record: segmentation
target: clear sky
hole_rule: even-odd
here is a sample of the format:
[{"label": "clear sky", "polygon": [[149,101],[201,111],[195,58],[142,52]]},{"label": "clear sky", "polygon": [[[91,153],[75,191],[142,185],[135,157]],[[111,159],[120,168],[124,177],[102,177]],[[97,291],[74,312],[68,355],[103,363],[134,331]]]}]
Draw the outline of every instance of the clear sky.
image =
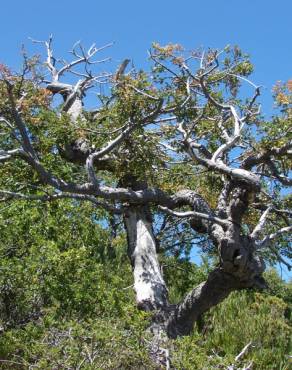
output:
[{"label": "clear sky", "polygon": [[38,0],[1,0],[0,42],[0,62],[4,62],[15,68],[19,67],[21,59],[19,51],[22,42],[33,52],[28,37],[39,39],[46,39],[50,33],[54,34],[56,49],[62,56],[80,38],[86,46],[95,41],[99,46],[114,40],[115,45],[109,53],[117,63],[126,58],[133,59],[137,67],[145,66],[147,51],[153,41],[163,44],[171,42],[181,44],[187,48],[206,47],[221,48],[228,44],[236,44],[250,54],[255,65],[255,73],[253,78],[256,84],[264,86],[262,99],[264,111],[270,115],[272,110],[271,88],[278,79],[283,81],[292,78],[292,0],[220,0],[199,1],[195,0],[149,0],[145,1],[123,0],[82,0],[52,0],[48,1]]},{"label": "clear sky", "polygon": [[63,57],[77,40],[82,40],[88,47],[94,42],[101,46],[109,42],[115,42],[114,47],[107,52],[113,58],[113,62],[117,64],[126,58],[132,59],[137,67],[146,67],[147,51],[153,41],[165,44],[170,42],[179,43],[187,48],[208,47],[222,48],[228,44],[237,44],[246,52],[250,54],[255,67],[253,81],[258,85],[263,85],[261,101],[263,106],[263,112],[268,115],[272,114],[273,103],[271,96],[272,86],[279,80],[285,81],[292,78],[292,0],[211,0],[207,1],[189,0],[139,0],[102,0],[57,0],[44,1],[40,0],[1,0],[0,41],[0,63],[3,62],[16,69],[21,65],[20,47],[23,43],[32,53],[40,50],[36,46],[32,46],[28,38],[46,39],[51,32],[54,36],[56,53]]}]

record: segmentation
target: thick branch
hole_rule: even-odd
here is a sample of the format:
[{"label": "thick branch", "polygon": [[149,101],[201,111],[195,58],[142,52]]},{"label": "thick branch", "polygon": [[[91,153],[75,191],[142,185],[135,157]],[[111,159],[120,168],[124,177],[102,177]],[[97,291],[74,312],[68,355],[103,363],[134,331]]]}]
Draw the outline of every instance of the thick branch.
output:
[{"label": "thick branch", "polygon": [[178,336],[187,335],[191,333],[194,324],[202,314],[225,299],[232,291],[241,287],[240,282],[235,279],[232,275],[226,273],[218,268],[209,274],[207,281],[203,282],[189,293],[187,295],[180,304],[178,304],[168,320],[167,321],[166,326],[169,337],[174,338]]},{"label": "thick branch", "polygon": [[283,157],[284,156],[289,155],[289,151],[292,147],[292,143],[290,142],[285,145],[284,145],[280,148],[273,148],[265,150],[257,154],[252,154],[247,157],[242,163],[241,167],[247,170],[250,170],[255,166],[262,163],[266,163],[267,161],[271,160],[272,157],[279,158]]}]

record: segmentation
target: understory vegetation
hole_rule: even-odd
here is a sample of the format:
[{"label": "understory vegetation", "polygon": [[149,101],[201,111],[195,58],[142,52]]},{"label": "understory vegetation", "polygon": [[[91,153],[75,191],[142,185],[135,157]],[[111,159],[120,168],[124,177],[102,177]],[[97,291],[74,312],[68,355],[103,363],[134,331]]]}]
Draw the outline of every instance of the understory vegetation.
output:
[{"label": "understory vegetation", "polygon": [[[106,221],[97,223],[96,218],[102,219],[103,214],[94,214],[92,206],[84,203],[79,208],[72,201],[44,204],[33,204],[22,201],[1,205],[0,224],[2,232],[0,238],[1,251],[0,312],[1,325],[0,344],[0,369],[160,369],[151,360],[147,351],[147,342],[151,339],[147,330],[151,316],[135,307],[131,267],[126,260],[126,241],[123,232],[113,237],[106,226]],[[221,304],[213,309],[199,320],[192,335],[168,341],[172,367],[178,369],[225,369],[233,365],[236,370],[252,364],[252,369],[263,369],[288,370],[291,350],[291,319],[292,285],[281,280],[275,270],[268,270],[265,275],[270,287],[266,292],[244,291],[234,292]],[[171,288],[169,293],[171,302],[179,301],[190,288],[204,280],[212,266],[212,260],[207,258],[198,266],[187,258],[161,257],[161,262],[166,280]],[[235,358],[248,343],[250,347],[239,360],[235,362]]]}]

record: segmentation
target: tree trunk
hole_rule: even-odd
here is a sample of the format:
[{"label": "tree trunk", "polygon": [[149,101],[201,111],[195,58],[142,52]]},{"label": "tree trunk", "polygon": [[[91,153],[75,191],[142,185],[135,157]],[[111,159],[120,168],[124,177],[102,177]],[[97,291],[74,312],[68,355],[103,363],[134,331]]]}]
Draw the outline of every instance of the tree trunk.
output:
[{"label": "tree trunk", "polygon": [[67,84],[62,83],[58,81],[47,84],[47,89],[54,94],[61,94],[64,100],[63,111],[69,114],[71,118],[73,123],[75,123],[79,117],[82,117],[83,106],[82,97],[82,92],[80,89],[75,91],[74,86]]},{"label": "tree trunk", "polygon": [[185,298],[179,303],[166,321],[166,329],[168,337],[172,338],[176,338],[176,337],[190,334],[193,328],[194,324],[199,318],[203,314],[211,308],[221,302],[234,290],[239,289],[240,285],[232,275],[226,273],[219,268],[209,274],[208,279],[200,284],[187,294]]},{"label": "tree trunk", "polygon": [[168,306],[168,292],[163,278],[161,273],[156,251],[156,243],[152,228],[151,216],[147,207],[139,206],[131,206],[124,220],[127,232],[128,244],[128,255],[132,263],[134,279],[134,287],[136,294],[136,299],[138,307],[147,311],[160,309]]},{"label": "tree trunk", "polygon": [[265,264],[261,258],[253,253],[253,245],[247,237],[241,236],[237,244],[231,238],[227,241],[223,238],[220,244],[220,255],[221,259],[220,266],[213,270],[208,276],[207,280],[196,287],[190,292],[186,296],[175,308],[170,314],[168,318],[166,316],[165,324],[167,335],[172,338],[183,335],[187,335],[191,333],[194,324],[201,315],[224,300],[232,291],[237,290],[254,287],[260,289],[267,287],[262,275],[265,268]]},{"label": "tree trunk", "polygon": [[68,102],[68,106],[67,107],[67,102],[65,102],[66,105],[65,110],[70,116],[73,122],[75,123],[79,117],[82,117],[82,113],[83,107],[82,99],[78,96],[75,96],[72,100],[72,102]]}]

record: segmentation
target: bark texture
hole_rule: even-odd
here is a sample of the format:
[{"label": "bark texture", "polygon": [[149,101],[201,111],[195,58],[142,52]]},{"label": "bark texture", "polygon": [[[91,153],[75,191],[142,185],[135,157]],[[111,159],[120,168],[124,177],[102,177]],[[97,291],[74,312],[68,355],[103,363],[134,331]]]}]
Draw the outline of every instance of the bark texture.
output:
[{"label": "bark texture", "polygon": [[186,335],[190,334],[193,328],[194,324],[202,314],[225,299],[231,292],[239,287],[239,285],[232,275],[226,273],[219,268],[212,271],[208,277],[207,281],[203,282],[188,293],[181,303],[177,305],[166,321],[166,330],[169,337],[174,338],[178,336]]},{"label": "bark texture", "polygon": [[136,299],[138,307],[147,311],[160,309],[166,307],[168,304],[168,293],[160,268],[156,251],[156,243],[152,228],[151,217],[146,207],[140,206],[131,206],[128,211],[124,219],[127,232],[128,242],[128,254],[132,264],[134,279],[134,287],[136,294]]}]

